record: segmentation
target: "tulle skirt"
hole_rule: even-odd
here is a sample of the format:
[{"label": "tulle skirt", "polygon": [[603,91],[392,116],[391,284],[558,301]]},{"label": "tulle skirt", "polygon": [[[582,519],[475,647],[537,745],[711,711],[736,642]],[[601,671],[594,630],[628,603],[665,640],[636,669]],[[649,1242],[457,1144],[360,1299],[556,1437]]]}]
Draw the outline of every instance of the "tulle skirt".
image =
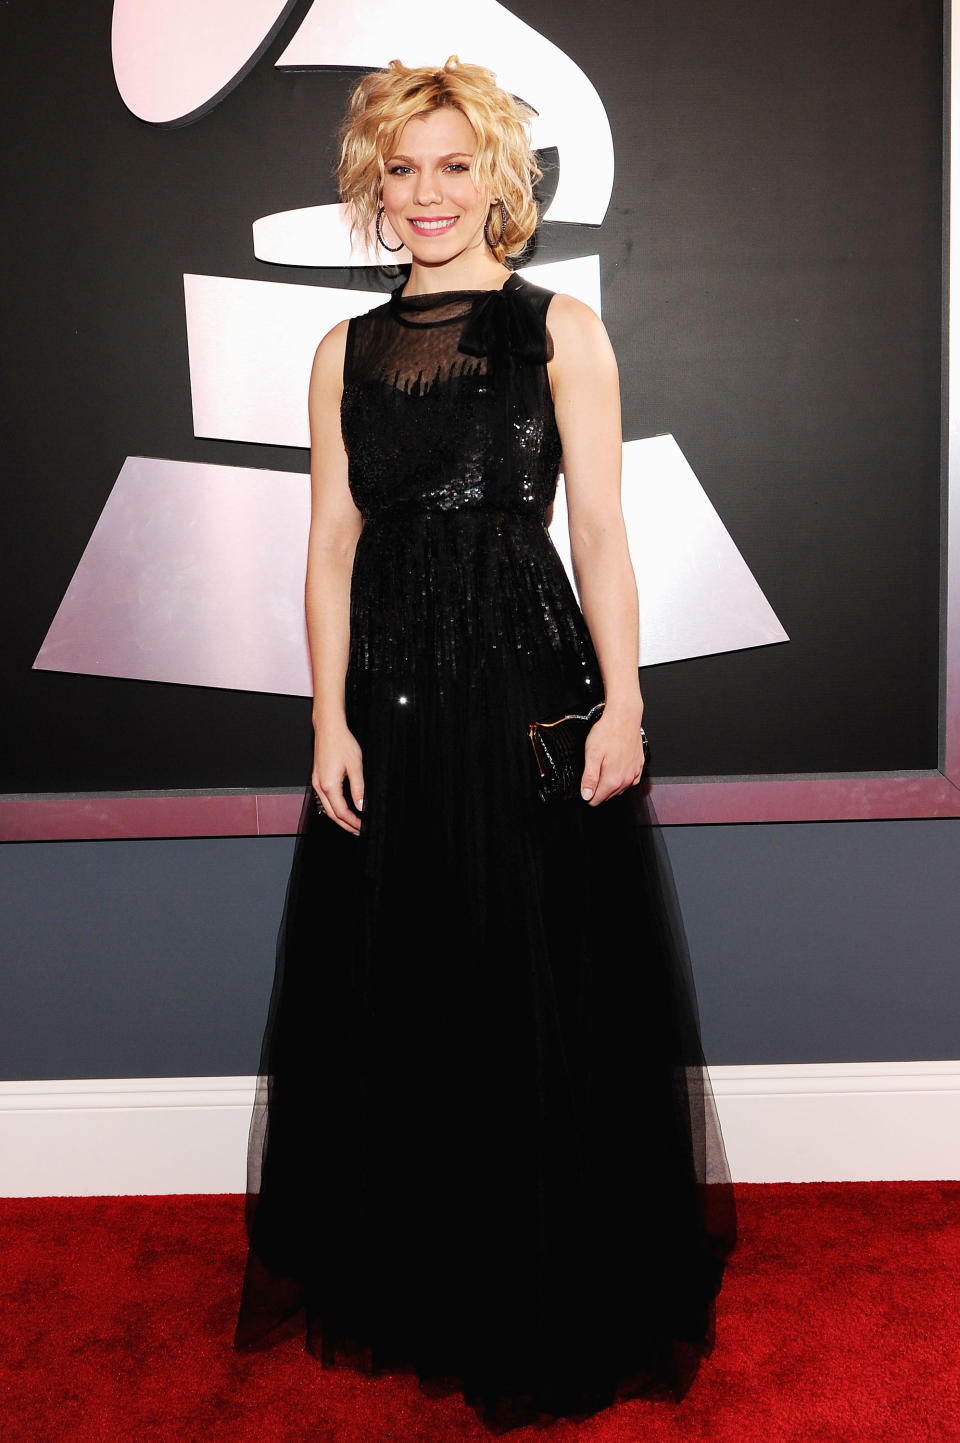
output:
[{"label": "tulle skirt", "polygon": [[[369,536],[355,565],[347,717],[364,750],[365,794],[361,835],[351,836],[319,814],[306,787],[283,915],[249,1140],[246,1219],[250,1244],[235,1339],[237,1349],[266,1347],[298,1330],[321,1364],[414,1371],[425,1390],[458,1390],[494,1433],[559,1416],[585,1418],[620,1397],[683,1397],[714,1340],[714,1301],[737,1234],[733,1193],[701,1046],[694,988],[668,862],[649,797],[640,787],[596,806],[538,801],[524,722],[589,696],[597,662],[556,554],[518,528],[519,555],[502,562],[512,582],[500,625],[483,638],[484,666],[448,665],[438,650],[445,628],[424,629],[406,533],[403,567],[390,579],[390,536]],[[461,574],[449,608],[434,575],[430,596],[456,636],[476,638],[478,607],[490,618],[492,592],[478,585],[465,618]],[[552,608],[578,628],[575,648],[548,624]],[[406,629],[431,639],[420,649],[395,650]],[[531,597],[517,599],[517,578],[527,574]]]}]

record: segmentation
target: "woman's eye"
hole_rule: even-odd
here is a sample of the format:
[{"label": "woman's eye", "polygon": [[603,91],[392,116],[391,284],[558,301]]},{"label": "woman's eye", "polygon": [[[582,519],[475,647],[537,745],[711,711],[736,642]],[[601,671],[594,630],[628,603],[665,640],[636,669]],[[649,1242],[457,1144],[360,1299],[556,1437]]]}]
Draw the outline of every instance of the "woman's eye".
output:
[{"label": "woman's eye", "polygon": [[467,171],[469,167],[461,163],[451,163],[447,168],[452,171],[463,172]]},{"label": "woman's eye", "polygon": [[401,164],[397,164],[388,167],[388,173],[394,175],[408,173],[410,168]]}]

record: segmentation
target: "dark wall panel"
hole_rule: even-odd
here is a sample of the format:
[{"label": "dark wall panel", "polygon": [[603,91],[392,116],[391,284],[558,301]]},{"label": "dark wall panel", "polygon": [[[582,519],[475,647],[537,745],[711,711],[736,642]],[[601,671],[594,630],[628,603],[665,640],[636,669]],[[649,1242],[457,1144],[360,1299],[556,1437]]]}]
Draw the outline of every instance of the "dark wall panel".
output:
[{"label": "dark wall panel", "polygon": [[[544,236],[538,259],[601,253],[605,312],[622,367],[626,438],[672,431],[791,636],[790,643],[649,669],[644,683],[663,776],[931,768],[937,764],[942,10],[934,0],[813,0],[787,9],[764,0],[604,0],[585,23],[580,0],[522,0],[516,11],[572,56],[597,85],[614,127],[618,177],[603,227],[559,226]],[[5,511],[0,669],[8,742],[0,751],[0,792],[300,787],[310,768],[308,700],[31,671],[34,658],[122,463],[128,453],[305,471],[305,451],[195,439],[192,430],[182,294],[183,271],[310,284],[358,282],[360,278],[256,262],[249,227],[257,215],[334,199],[332,134],[353,76],[334,71],[279,73],[273,63],[307,8],[302,3],[253,71],[211,112],[188,126],[154,130],[126,112],[111,77],[109,0],[79,6],[43,0],[3,9],[0,59],[7,224],[4,228]]]}]

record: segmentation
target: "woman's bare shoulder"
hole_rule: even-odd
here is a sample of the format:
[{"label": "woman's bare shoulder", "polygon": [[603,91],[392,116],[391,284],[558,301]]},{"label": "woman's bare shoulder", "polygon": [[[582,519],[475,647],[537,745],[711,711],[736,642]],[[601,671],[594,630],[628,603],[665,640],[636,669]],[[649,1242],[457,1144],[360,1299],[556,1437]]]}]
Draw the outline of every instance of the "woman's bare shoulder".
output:
[{"label": "woman's bare shoulder", "polygon": [[346,342],[349,325],[349,317],[339,322],[324,335],[316,347],[312,370],[311,385],[341,385],[346,348]]},{"label": "woman's bare shoulder", "polygon": [[345,348],[350,319],[346,318],[337,323],[322,337],[316,349],[316,356],[325,359],[329,358],[334,360],[338,357],[342,360]]},{"label": "woman's bare shoulder", "polygon": [[555,362],[562,367],[568,362],[576,365],[593,364],[602,359],[613,359],[612,347],[604,324],[592,307],[569,294],[558,292],[552,296],[547,312],[547,324],[553,341]]}]

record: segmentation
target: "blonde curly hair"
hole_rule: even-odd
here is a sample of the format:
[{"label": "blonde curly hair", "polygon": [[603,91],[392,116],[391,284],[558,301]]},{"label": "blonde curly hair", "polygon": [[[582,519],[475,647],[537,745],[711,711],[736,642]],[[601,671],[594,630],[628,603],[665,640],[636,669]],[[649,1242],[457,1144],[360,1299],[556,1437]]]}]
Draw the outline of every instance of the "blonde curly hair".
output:
[{"label": "blonde curly hair", "polygon": [[[543,176],[530,143],[529,124],[533,109],[498,86],[492,70],[463,62],[453,54],[441,68],[408,67],[395,58],[385,68],[365,75],[354,89],[340,133],[340,155],[337,173],[341,200],[349,206],[352,219],[351,233],[368,234],[380,203],[385,161],[394,149],[403,126],[411,118],[448,106],[461,110],[477,136],[477,147],[469,167],[474,186],[496,198],[490,207],[488,232],[499,239],[491,248],[498,261],[521,255],[536,228],[539,217],[532,186]],[[501,235],[501,200],[507,215]]]}]

